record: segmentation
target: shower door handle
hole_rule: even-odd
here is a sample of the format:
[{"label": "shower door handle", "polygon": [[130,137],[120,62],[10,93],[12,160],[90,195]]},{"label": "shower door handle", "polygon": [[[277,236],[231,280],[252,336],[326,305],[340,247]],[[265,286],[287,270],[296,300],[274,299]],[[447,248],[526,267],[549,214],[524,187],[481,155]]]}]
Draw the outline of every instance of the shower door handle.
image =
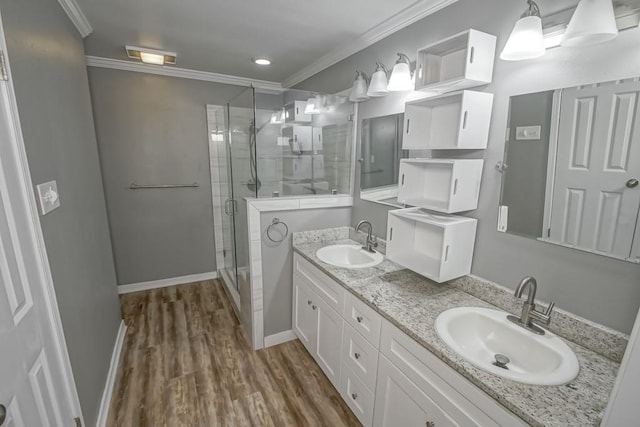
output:
[{"label": "shower door handle", "polygon": [[225,202],[224,210],[226,215],[231,216],[235,215],[235,214],[237,210],[237,203],[235,199],[227,199]]}]

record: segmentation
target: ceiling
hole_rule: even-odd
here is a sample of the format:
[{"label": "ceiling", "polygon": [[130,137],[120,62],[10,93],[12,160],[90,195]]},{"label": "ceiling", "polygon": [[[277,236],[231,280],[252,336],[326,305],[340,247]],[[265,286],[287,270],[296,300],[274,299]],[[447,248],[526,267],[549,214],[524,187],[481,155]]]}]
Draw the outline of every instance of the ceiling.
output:
[{"label": "ceiling", "polygon": [[[343,46],[356,41],[364,34],[403,12],[412,11],[423,4],[432,8],[436,1],[398,0],[328,0],[320,1],[298,0],[208,0],[76,0],[94,30],[85,40],[86,55],[118,59],[127,59],[124,48],[126,44],[177,52],[178,60],[177,67],[276,82],[281,82],[328,54],[334,53]],[[264,55],[274,61],[270,66],[260,67],[252,63],[251,58]]]}]

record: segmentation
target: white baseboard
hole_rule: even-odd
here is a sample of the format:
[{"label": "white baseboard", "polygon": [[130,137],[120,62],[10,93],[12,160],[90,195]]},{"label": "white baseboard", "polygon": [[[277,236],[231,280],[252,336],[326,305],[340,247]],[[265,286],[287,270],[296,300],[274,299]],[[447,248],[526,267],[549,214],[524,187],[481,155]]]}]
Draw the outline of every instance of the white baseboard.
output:
[{"label": "white baseboard", "polygon": [[97,420],[96,427],[105,427],[106,425],[113,391],[119,362],[126,334],[127,327],[123,319],[119,328],[111,358],[110,365],[106,382],[101,401]]},{"label": "white baseboard", "polygon": [[195,282],[215,279],[218,278],[217,272],[208,272],[206,273],[196,274],[171,278],[157,280],[123,285],[118,285],[118,293],[123,294],[147,290],[172,286]]},{"label": "white baseboard", "polygon": [[279,333],[264,337],[264,348],[266,348],[278,345],[287,342],[297,339],[297,337],[293,331],[294,330],[288,330]]}]

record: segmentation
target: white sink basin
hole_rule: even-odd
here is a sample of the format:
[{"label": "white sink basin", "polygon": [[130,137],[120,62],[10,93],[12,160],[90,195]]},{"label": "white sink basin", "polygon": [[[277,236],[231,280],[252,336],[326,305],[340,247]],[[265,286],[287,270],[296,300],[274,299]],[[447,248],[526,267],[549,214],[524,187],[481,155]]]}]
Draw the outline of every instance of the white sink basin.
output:
[{"label": "white sink basin", "polygon": [[[561,385],[572,381],[579,373],[579,364],[574,352],[557,336],[547,331],[544,335],[537,335],[514,324],[506,319],[507,313],[493,309],[474,307],[460,307],[444,311],[436,319],[435,328],[441,339],[459,355],[479,368],[496,375],[522,383],[536,385]],[[506,356],[510,359],[506,369],[494,365],[496,353]]]},{"label": "white sink basin", "polygon": [[363,249],[358,245],[333,245],[321,248],[316,253],[317,257],[324,262],[338,267],[354,269],[372,267],[382,262],[383,256],[377,252],[371,253]]}]

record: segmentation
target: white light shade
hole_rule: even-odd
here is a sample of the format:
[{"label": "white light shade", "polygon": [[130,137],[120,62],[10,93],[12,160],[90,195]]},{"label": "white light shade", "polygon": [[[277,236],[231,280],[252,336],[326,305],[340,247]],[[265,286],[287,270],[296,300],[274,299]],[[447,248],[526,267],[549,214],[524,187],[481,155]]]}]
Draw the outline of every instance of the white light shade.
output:
[{"label": "white light shade", "polygon": [[407,91],[413,89],[413,85],[411,73],[409,64],[402,62],[395,64],[392,71],[389,81],[387,89],[390,91]]},{"label": "white light shade", "polygon": [[316,113],[316,108],[315,101],[316,101],[315,97],[312,97],[308,98],[305,108],[304,114],[312,114]]},{"label": "white light shade", "polygon": [[544,55],[545,51],[541,17],[535,16],[527,16],[520,19],[516,22],[507,42],[500,56],[501,60],[515,61],[536,58]]},{"label": "white light shade", "polygon": [[618,31],[613,6],[611,0],[581,0],[574,13],[561,42],[562,46],[566,47],[585,46],[607,41],[617,37]]},{"label": "white light shade", "polygon": [[165,59],[164,55],[145,52],[140,52],[140,58],[143,63],[158,65],[164,65]]},{"label": "white light shade", "polygon": [[367,93],[368,96],[373,97],[378,97],[386,95],[389,91],[387,87],[388,83],[387,76],[385,71],[380,69],[372,75],[370,84]]},{"label": "white light shade", "polygon": [[370,98],[367,94],[367,85],[366,81],[360,73],[355,80],[349,97],[349,100],[353,102],[358,102],[367,100]]}]

